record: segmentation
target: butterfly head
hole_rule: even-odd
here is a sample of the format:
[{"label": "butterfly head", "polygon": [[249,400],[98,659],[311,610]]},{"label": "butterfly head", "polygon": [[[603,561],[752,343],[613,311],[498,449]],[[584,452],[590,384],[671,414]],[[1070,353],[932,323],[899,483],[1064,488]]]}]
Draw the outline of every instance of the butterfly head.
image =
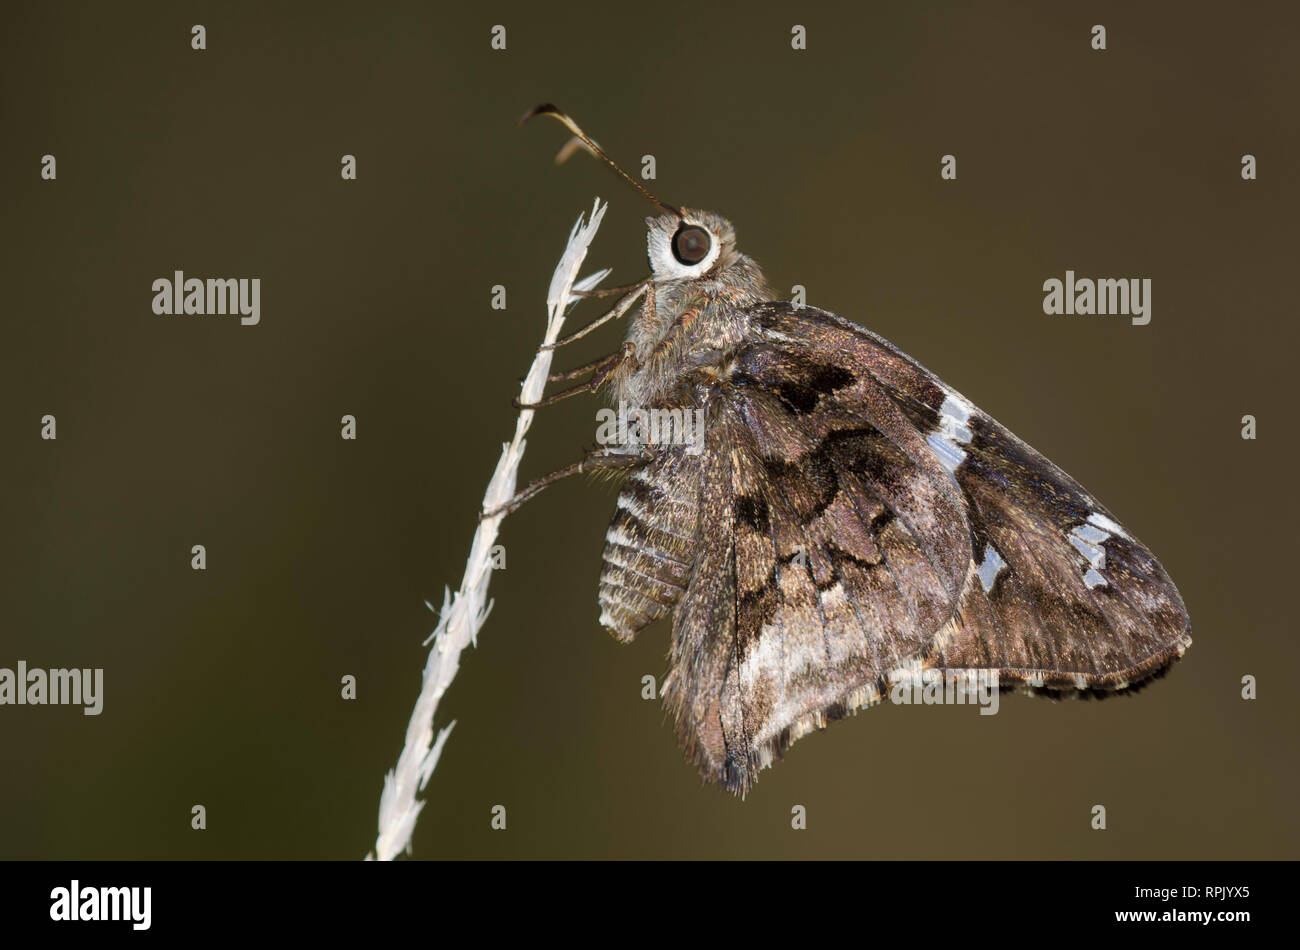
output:
[{"label": "butterfly head", "polygon": [[676,211],[646,218],[648,256],[654,281],[696,279],[728,264],[736,257],[734,229],[728,221],[712,212],[681,208]]},{"label": "butterfly head", "polygon": [[552,104],[542,104],[524,114],[521,124],[536,116],[547,116],[563,124],[574,135],[556,157],[560,163],[576,150],[585,150],[598,159],[660,210],[661,214],[646,218],[648,258],[652,271],[650,280],[657,284],[683,284],[696,281],[727,289],[733,304],[745,299],[760,300],[770,292],[760,270],[755,263],[737,251],[734,230],[729,222],[713,212],[678,207],[664,202],[649,191],[642,182],[630,175],[601,149],[572,119]]}]

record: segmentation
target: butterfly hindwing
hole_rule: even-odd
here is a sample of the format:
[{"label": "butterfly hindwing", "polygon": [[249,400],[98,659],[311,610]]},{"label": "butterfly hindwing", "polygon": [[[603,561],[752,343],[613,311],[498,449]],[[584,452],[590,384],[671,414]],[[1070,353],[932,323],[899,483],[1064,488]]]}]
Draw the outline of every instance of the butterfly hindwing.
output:
[{"label": "butterfly hindwing", "polygon": [[[853,487],[818,469],[826,463],[811,456],[796,461],[768,455],[727,391],[710,405],[712,415],[700,486],[700,527],[695,568],[674,619],[673,667],[665,686],[666,703],[676,719],[681,743],[706,778],[743,793],[759,770],[800,734],[877,695],[887,654],[908,655],[915,645],[894,643],[882,618],[891,609],[901,615],[909,611],[885,560],[901,529],[886,526],[885,508],[876,500],[864,519],[851,506],[870,502],[866,496],[852,499]],[[879,593],[862,610],[844,594],[847,584]],[[862,684],[859,697],[844,696],[843,683]],[[924,560],[914,543],[906,551],[915,566]],[[944,591],[927,563],[931,590]],[[882,541],[872,540],[873,516]]]},{"label": "butterfly hindwing", "polygon": [[[784,398],[742,378],[741,384],[718,387],[706,408],[707,436],[697,492],[699,520],[694,568],[674,618],[673,665],[664,693],[684,748],[706,776],[742,793],[760,770],[801,735],[880,697],[888,672],[924,651],[954,610],[970,557],[967,531],[936,531],[933,509],[946,504],[953,519],[963,519],[959,496],[930,470],[933,456],[897,412],[890,419],[905,434],[915,459],[863,419],[810,420]],[[934,498],[931,508],[917,501]]]}]

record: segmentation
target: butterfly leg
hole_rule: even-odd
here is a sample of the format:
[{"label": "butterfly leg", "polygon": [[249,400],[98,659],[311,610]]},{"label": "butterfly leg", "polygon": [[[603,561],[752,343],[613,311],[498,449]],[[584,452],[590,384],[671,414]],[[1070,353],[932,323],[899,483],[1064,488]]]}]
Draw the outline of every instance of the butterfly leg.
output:
[{"label": "butterfly leg", "polygon": [[[552,373],[547,378],[548,383],[570,380],[595,370],[610,356],[603,356],[574,369]],[[522,384],[527,377],[519,377],[518,382]]]},{"label": "butterfly leg", "polygon": [[697,318],[700,312],[699,308],[693,307],[682,311],[670,326],[654,349],[649,359],[650,362],[660,359],[674,344],[678,336],[688,328]]},{"label": "butterfly leg", "polygon": [[652,290],[653,286],[648,280],[632,286],[631,291],[616,303],[606,314],[566,337],[559,339],[547,348],[554,349],[578,340],[605,323],[622,316],[642,294],[647,292],[647,287]]},{"label": "butterfly leg", "polygon": [[547,382],[556,382],[569,380],[590,372],[593,372],[603,363],[610,358],[607,356],[602,356],[588,363],[574,369],[550,374],[547,378]]},{"label": "butterfly leg", "polygon": [[480,514],[480,520],[502,516],[512,513],[551,484],[569,476],[600,469],[606,470],[631,467],[642,464],[645,460],[640,454],[629,454],[626,450],[612,449],[594,450],[579,461],[552,472],[533,481],[504,504]]},{"label": "butterfly leg", "polygon": [[577,375],[591,368],[592,374],[590,378],[577,385],[546,397],[534,403],[522,403],[518,397],[512,399],[512,405],[518,409],[535,409],[554,404],[561,400],[577,394],[596,391],[618,367],[630,360],[634,360],[635,345],[627,340],[619,351],[597,361],[592,366],[579,368],[568,375]]},{"label": "butterfly leg", "polygon": [[572,296],[583,298],[596,298],[607,297],[625,293],[642,288],[646,282],[644,280],[633,284],[619,286],[615,287],[594,289],[585,291],[581,290],[576,290],[572,291]]}]

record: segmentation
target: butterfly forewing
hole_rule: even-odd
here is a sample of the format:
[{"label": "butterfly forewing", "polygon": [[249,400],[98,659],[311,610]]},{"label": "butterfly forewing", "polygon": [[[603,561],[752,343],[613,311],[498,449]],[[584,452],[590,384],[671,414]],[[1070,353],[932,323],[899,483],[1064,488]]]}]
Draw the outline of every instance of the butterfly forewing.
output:
[{"label": "butterfly forewing", "polygon": [[836,351],[852,354],[849,361],[876,376],[925,438],[962,492],[971,532],[973,580],[992,611],[981,624],[954,618],[954,631],[937,662],[970,667],[973,653],[992,659],[1008,675],[1087,688],[1123,688],[1166,665],[1190,643],[1189,620],[1179,593],[1158,560],[1076,481],[900,351],[875,335],[831,313],[784,304],[767,304],[755,309],[753,325],[761,335],[789,340],[803,352]]}]

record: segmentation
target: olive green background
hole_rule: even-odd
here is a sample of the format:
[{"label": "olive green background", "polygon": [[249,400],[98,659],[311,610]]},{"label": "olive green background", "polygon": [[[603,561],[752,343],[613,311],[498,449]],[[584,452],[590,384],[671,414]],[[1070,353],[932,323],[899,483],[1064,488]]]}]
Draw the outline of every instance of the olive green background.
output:
[{"label": "olive green background", "polygon": [[[724,213],[776,286],[859,321],[899,345],[1080,480],[1161,557],[1190,608],[1195,645],[1168,677],[1131,699],[1060,703],[1008,695],[994,718],[967,708],[876,707],[798,743],[743,802],[700,783],[640,678],[666,672],[667,624],[622,647],[599,628],[594,596],[612,489],[574,478],[504,522],[507,568],[492,579],[493,613],[438,714],[456,722],[414,837],[416,857],[1100,858],[1297,857],[1295,395],[1299,15],[1291,5],[1126,4],[818,5],[601,4],[5,4],[0,14],[4,313],[0,384],[3,459],[0,666],[104,667],[106,702],[98,719],[66,707],[0,707],[0,857],[359,858],[372,846],[381,781],[401,744],[443,587],[459,582],[483,489],[515,421],[510,403],[544,328],[544,292],[572,221],[599,195],[613,202],[588,263],[613,266],[619,284],[644,276],[643,200],[586,157],[552,166],[566,133],[553,123],[514,126],[528,106],[554,100],[633,170],[653,153],[663,199]],[[1043,315],[1041,283],[1071,268],[1081,276],[1152,278],[1153,321]],[[262,321],[153,315],[151,282],[179,268],[189,276],[262,278]],[[525,479],[572,461],[593,441],[598,400],[587,396],[539,414],[524,462]],[[623,330],[612,326],[561,355],[561,368],[614,349]],[[1241,181],[1242,154],[1258,156],[1259,181]],[[57,415],[58,441],[38,438],[42,414]],[[358,416],[358,441],[339,439],[342,414]],[[340,180],[341,155],[357,155],[359,180]],[[508,287],[508,310],[489,309],[491,285]],[[1108,50],[1090,49],[1091,24],[1108,27]],[[957,156],[958,180],[939,179],[942,154]],[[207,26],[208,50],[190,49],[191,24]],[[790,49],[791,24],[807,26],[808,50]],[[1239,437],[1244,413],[1259,417],[1258,440]],[[492,25],[507,26],[507,51],[489,49]],[[1109,830],[1090,830],[1090,809],[1107,806]],[[207,547],[207,571],[190,570],[191,545]],[[39,179],[43,154],[57,156],[57,181]],[[339,699],[343,675],[358,677],[359,699]],[[508,807],[508,830],[489,829],[494,804]],[[1240,699],[1245,674],[1259,677],[1258,701]],[[189,829],[193,804],[207,807],[208,830]],[[790,830],[793,805],[807,807],[808,830]]]}]

